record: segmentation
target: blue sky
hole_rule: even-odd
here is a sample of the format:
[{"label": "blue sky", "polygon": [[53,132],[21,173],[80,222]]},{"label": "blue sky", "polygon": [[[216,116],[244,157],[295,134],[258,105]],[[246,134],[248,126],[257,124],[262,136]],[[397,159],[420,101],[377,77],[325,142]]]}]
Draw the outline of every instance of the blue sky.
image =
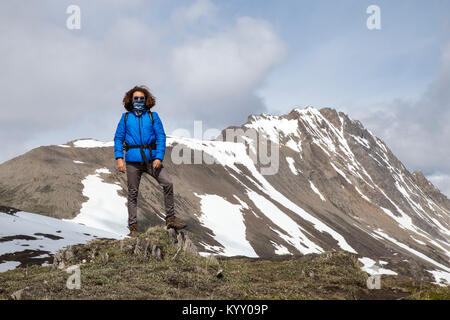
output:
[{"label": "blue sky", "polygon": [[[337,1],[215,1],[211,0],[171,1],[116,0],[78,1],[45,0],[41,1],[4,1],[0,4],[1,62],[0,89],[4,110],[27,92],[21,107],[12,112],[1,112],[0,130],[5,146],[1,162],[41,145],[56,144],[83,137],[111,140],[122,110],[121,101],[124,92],[135,84],[148,84],[158,98],[156,110],[163,120],[168,134],[179,128],[193,129],[193,120],[203,120],[205,127],[221,128],[244,123],[250,113],[284,114],[296,107],[332,107],[362,121],[364,125],[385,141],[409,170],[421,170],[446,193],[450,195],[450,151],[446,143],[450,138],[450,103],[446,90],[450,76],[450,1],[441,0],[427,1],[408,0],[386,1],[343,0]],[[66,7],[71,4],[79,5],[81,12],[81,30],[66,29]],[[368,5],[378,5],[381,9],[382,30],[367,30]]]},{"label": "blue sky", "polygon": [[279,108],[280,112],[286,111],[285,106],[298,103],[319,106],[330,106],[350,108],[360,108],[397,98],[417,98],[435,76],[439,69],[439,59],[448,37],[443,28],[445,8],[450,9],[450,1],[443,5],[438,5],[439,1],[433,2],[432,6],[426,6],[424,1],[378,1],[382,14],[382,30],[372,32],[366,28],[366,16],[365,9],[374,1],[341,1],[337,2],[319,1],[313,5],[304,5],[305,1],[293,1],[292,10],[275,10],[276,13],[260,14],[274,20],[282,38],[287,40],[290,53],[288,58],[268,77],[266,90],[262,90],[270,107]]}]

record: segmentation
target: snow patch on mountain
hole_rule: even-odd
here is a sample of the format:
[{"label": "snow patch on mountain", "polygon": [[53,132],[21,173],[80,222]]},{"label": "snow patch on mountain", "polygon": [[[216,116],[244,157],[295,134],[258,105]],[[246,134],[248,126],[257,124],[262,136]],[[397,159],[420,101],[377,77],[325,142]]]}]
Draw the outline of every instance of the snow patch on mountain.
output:
[{"label": "snow patch on mountain", "polygon": [[382,230],[379,229],[374,231],[374,232],[387,240],[404,249],[412,253],[420,258],[429,262],[440,268],[450,275],[450,268],[449,268],[442,264],[435,261],[424,254],[416,250],[411,248],[407,245],[391,237],[382,231]]},{"label": "snow patch on mountain", "polygon": [[312,181],[310,181],[310,185],[313,191],[320,197],[322,201],[326,201],[325,197],[320,192],[316,186],[314,185]]},{"label": "snow patch on mountain", "polygon": [[450,273],[439,270],[427,270],[427,272],[431,273],[433,276],[435,280],[435,282],[434,283],[440,286],[450,286]]},{"label": "snow patch on mountain", "polygon": [[362,266],[361,269],[371,275],[396,275],[398,274],[394,271],[380,267],[385,264],[386,264],[386,262],[379,260],[377,263],[376,261],[372,259],[367,257],[357,259],[363,264],[363,268]]},{"label": "snow patch on mountain", "polygon": [[95,148],[110,147],[114,147],[114,141],[104,142],[93,139],[82,139],[80,140],[74,141],[73,144],[75,147],[82,148]]},{"label": "snow patch on mountain", "polygon": [[79,214],[75,218],[67,220],[104,230],[122,236],[128,234],[128,213],[126,205],[127,199],[119,195],[118,191],[122,190],[121,186],[104,182],[100,175],[101,173],[106,174],[112,173],[106,168],[96,169],[94,174],[87,176],[82,182],[84,187],[83,191],[83,195],[87,197],[87,201],[83,203]]},{"label": "snow patch on mountain", "polygon": [[270,241],[274,247],[275,249],[275,254],[280,255],[292,255],[286,247],[280,244],[275,243],[274,241]]},{"label": "snow patch on mountain", "polygon": [[276,143],[279,143],[280,135],[286,136],[300,136],[300,132],[298,130],[298,121],[286,119],[279,116],[267,115],[262,116],[264,117],[254,117],[253,121],[244,125],[244,127],[254,129],[261,132],[266,135],[267,138]]},{"label": "snow patch on mountain", "polygon": [[210,194],[201,195],[194,192],[195,195],[200,198],[201,204],[201,214],[198,218],[201,224],[213,231],[212,237],[224,247],[222,248],[213,248],[209,247],[209,250],[214,249],[216,252],[226,256],[242,255],[250,257],[258,257],[254,250],[246,238],[246,227],[244,221],[242,210],[244,206],[233,204],[218,195]]},{"label": "snow patch on mountain", "polygon": [[291,171],[294,175],[298,175],[298,172],[294,165],[295,164],[295,160],[291,157],[286,157],[286,161],[288,162],[289,167]]},{"label": "snow patch on mountain", "polygon": [[358,187],[355,186],[356,191],[363,197],[361,198],[363,198],[369,202],[372,202],[369,198],[360,191]]},{"label": "snow patch on mountain", "polygon": [[365,148],[370,149],[370,145],[367,139],[353,135],[350,135],[353,139],[365,147]]},{"label": "snow patch on mountain", "polygon": [[248,197],[252,200],[259,210],[282,230],[271,229],[275,232],[284,240],[296,248],[300,252],[303,254],[325,252],[322,248],[309,239],[304,233],[302,228],[292,219],[282,211],[271,201],[257,193],[249,189],[247,191]]},{"label": "snow patch on mountain", "polygon": [[290,148],[294,151],[298,152],[299,157],[302,158],[302,148],[301,141],[297,142],[295,142],[291,137],[285,144],[286,146]]},{"label": "snow patch on mountain", "polygon": [[349,180],[344,172],[338,168],[337,167],[334,163],[330,162],[331,165],[335,171],[339,174],[350,184],[351,184],[353,183]]}]

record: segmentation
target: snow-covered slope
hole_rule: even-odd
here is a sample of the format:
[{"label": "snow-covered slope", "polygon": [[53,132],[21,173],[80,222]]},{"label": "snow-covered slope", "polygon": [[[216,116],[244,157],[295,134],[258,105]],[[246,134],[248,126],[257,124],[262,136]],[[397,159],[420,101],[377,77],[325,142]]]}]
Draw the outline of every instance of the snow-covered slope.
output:
[{"label": "snow-covered slope", "polygon": [[127,226],[128,222],[128,214],[126,206],[127,199],[116,192],[122,189],[116,184],[105,183],[100,176],[101,173],[106,174],[112,173],[106,168],[96,169],[94,174],[88,176],[82,181],[83,187],[83,195],[90,199],[83,203],[79,214],[75,218],[65,221],[72,221],[120,235],[125,235],[129,233]]},{"label": "snow-covered slope", "polygon": [[124,236],[72,222],[66,221],[37,214],[26,212],[11,210],[7,213],[0,211],[0,272],[12,269],[22,264],[25,265],[38,262],[45,264],[52,261],[52,255],[60,249],[64,248],[70,245],[84,243],[97,238],[121,239]]}]

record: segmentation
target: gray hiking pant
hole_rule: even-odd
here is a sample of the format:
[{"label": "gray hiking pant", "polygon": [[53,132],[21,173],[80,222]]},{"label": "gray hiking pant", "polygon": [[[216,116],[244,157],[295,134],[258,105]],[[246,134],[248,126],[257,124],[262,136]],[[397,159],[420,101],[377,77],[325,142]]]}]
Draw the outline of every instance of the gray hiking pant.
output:
[{"label": "gray hiking pant", "polygon": [[161,167],[155,170],[152,167],[147,169],[145,165],[138,162],[126,162],[126,167],[128,191],[128,213],[129,217],[128,222],[129,226],[137,222],[137,201],[140,181],[141,179],[142,173],[146,172],[156,179],[161,186],[163,187],[166,218],[170,216],[174,215],[174,207],[173,184],[170,177],[162,163]]}]

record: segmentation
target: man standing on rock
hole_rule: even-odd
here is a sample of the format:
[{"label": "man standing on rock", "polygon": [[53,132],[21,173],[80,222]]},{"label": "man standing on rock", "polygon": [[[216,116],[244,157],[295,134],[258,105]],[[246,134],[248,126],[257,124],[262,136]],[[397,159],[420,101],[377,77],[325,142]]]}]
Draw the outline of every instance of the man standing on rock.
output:
[{"label": "man standing on rock", "polygon": [[[156,103],[155,99],[146,86],[135,86],[126,93],[123,99],[123,103],[127,112],[123,114],[117,127],[114,139],[114,150],[119,172],[127,172],[128,198],[128,213],[129,215],[128,224],[130,232],[129,236],[134,237],[140,234],[137,223],[137,202],[139,186],[142,174],[145,172],[154,177],[163,188],[166,214],[166,224],[167,228],[173,228],[177,230],[187,226],[175,217],[174,207],[173,184],[167,172],[162,163],[164,157],[166,144],[166,137],[163,125],[157,113],[149,111]],[[123,155],[124,149],[126,153],[124,164]]]}]

